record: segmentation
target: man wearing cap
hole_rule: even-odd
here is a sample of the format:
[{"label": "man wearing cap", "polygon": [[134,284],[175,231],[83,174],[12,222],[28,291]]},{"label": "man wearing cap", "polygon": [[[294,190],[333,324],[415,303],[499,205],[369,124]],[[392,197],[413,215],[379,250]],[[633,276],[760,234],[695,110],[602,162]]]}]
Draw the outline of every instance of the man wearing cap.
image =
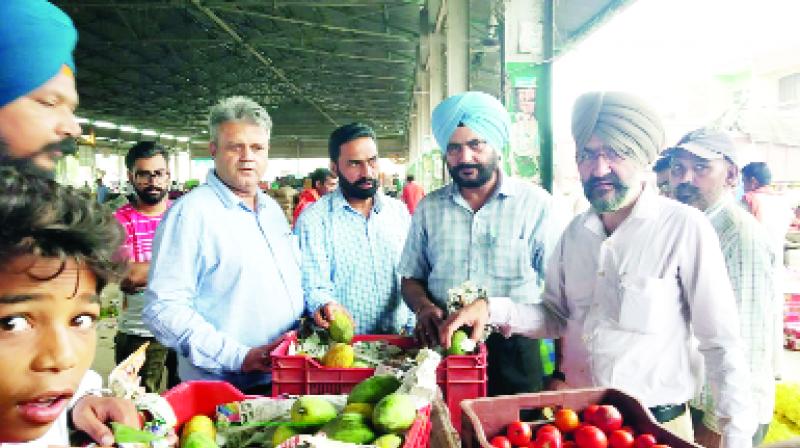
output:
[{"label": "man wearing cap", "polygon": [[[734,143],[724,132],[706,129],[698,129],[683,136],[676,146],[668,150],[671,162],[670,181],[677,200],[697,208],[705,213],[717,234],[737,303],[740,321],[740,328],[751,377],[750,386],[759,426],[753,440],[754,447],[760,444],[772,419],[775,389],[772,357],[775,351],[774,280],[776,258],[770,247],[770,240],[765,230],[756,219],[736,203],[732,193],[738,182],[739,173]],[[708,384],[691,405],[701,413],[702,425],[696,425],[698,442],[719,444],[719,425],[714,415],[715,403]]]},{"label": "man wearing cap", "polygon": [[713,386],[724,448],[750,447],[754,428],[748,387],[749,377],[741,346],[735,301],[715,232],[702,212],[658,195],[655,189],[646,187],[649,167],[655,160],[665,137],[659,117],[637,97],[622,92],[591,92],[578,97],[572,115],[572,131],[576,144],[578,169],[591,209],[572,220],[550,259],[542,304],[521,304],[497,297],[477,301],[448,318],[440,334],[444,346],[450,346],[452,332],[463,325],[471,325],[477,338],[487,322],[498,326],[504,334],[524,334],[534,337],[562,337],[562,368],[569,387],[617,387],[633,395],[650,409],[656,419],[686,440],[693,440],[691,421],[686,404],[698,388],[698,379],[692,372],[693,338],[699,339],[699,350],[705,360],[707,377]]},{"label": "man wearing cap", "polygon": [[[541,188],[507,176],[499,167],[500,150],[508,143],[510,124],[507,112],[497,99],[482,92],[468,92],[447,98],[434,109],[432,119],[433,133],[443,153],[453,182],[424,197],[415,212],[399,266],[404,299],[417,316],[417,336],[425,344],[438,346],[438,330],[443,318],[449,289],[461,286],[467,280],[486,288],[489,295],[500,296],[517,303],[538,302],[544,279],[544,264],[556,243],[561,229],[560,220],[553,219],[553,202],[551,196]],[[488,340],[488,387],[490,395],[538,391],[542,388],[542,369],[539,342],[520,335],[507,339],[493,334]]]},{"label": "man wearing cap", "polygon": [[0,16],[4,22],[0,29],[0,164],[15,166],[20,169],[51,176],[56,162],[66,150],[71,150],[75,137],[79,136],[81,131],[74,114],[78,101],[74,76],[75,68],[72,55],[77,39],[77,33],[70,18],[54,5],[42,0],[5,0],[0,3]]}]

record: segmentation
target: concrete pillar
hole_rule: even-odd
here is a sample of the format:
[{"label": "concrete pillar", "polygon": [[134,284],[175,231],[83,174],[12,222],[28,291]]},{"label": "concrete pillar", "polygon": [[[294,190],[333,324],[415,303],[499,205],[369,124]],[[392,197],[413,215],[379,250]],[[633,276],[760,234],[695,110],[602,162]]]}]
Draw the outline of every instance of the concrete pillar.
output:
[{"label": "concrete pillar", "polygon": [[447,96],[449,96],[469,90],[469,0],[447,0],[446,37],[446,74]]}]

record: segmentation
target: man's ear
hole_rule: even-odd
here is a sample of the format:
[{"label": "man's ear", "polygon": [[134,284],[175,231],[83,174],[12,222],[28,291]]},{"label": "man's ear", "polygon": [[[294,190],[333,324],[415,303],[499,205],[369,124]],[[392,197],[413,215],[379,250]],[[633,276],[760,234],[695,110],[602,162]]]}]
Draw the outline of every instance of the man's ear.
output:
[{"label": "man's ear", "polygon": [[339,177],[338,167],[335,161],[330,161],[330,171],[337,177]]},{"label": "man's ear", "polygon": [[726,170],[726,186],[732,188],[736,188],[738,184],[739,180],[740,173],[739,169],[735,164],[728,160],[725,160]]},{"label": "man's ear", "polygon": [[210,142],[209,145],[209,151],[212,158],[215,158],[217,150],[218,150],[217,146],[215,142]]}]

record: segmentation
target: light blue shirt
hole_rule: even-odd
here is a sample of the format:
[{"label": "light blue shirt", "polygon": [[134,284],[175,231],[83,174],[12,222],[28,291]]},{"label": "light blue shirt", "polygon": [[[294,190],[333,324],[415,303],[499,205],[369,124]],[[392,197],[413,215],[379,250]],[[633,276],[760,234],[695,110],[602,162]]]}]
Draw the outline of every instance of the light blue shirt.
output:
[{"label": "light blue shirt", "polygon": [[486,288],[489,297],[508,297],[520,303],[538,302],[543,289],[545,265],[562,232],[565,219],[560,213],[555,213],[552,196],[544,190],[532,184],[500,174],[499,186],[482,207],[475,213],[461,194],[456,184],[452,183],[441,188],[424,197],[412,217],[412,223],[402,255],[399,270],[402,277],[420,280],[427,285],[432,300],[445,308],[449,289],[459,286],[467,280]]},{"label": "light blue shirt", "polygon": [[356,323],[356,334],[398,334],[402,330],[410,331],[414,324],[414,316],[403,301],[400,293],[398,267],[400,256],[410,223],[410,217],[406,207],[402,202],[379,193],[375,195],[374,205],[368,218],[351,207],[339,189],[322,197],[302,212],[294,228],[295,234],[299,236],[302,255],[303,288],[307,308],[312,313],[328,302],[336,302],[344,306],[352,315]]},{"label": "light blue shirt", "polygon": [[243,389],[269,382],[269,374],[241,374],[241,366],[249,349],[268,343],[295,326],[304,309],[299,268],[300,255],[296,239],[291,233],[283,213],[275,201],[259,191],[256,198],[257,210],[252,210],[211,172],[206,183],[178,200],[167,213],[158,228],[154,241],[143,319],[159,341],[177,350],[179,357],[179,376],[183,381],[204,379],[225,380]]}]

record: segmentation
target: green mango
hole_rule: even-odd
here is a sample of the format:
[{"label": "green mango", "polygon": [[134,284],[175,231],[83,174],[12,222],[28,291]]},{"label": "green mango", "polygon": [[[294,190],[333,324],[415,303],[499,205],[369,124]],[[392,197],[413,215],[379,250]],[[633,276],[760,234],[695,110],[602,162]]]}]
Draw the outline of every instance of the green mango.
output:
[{"label": "green mango", "polygon": [[192,432],[182,440],[181,444],[181,448],[218,448],[218,446],[214,440],[212,440],[208,434],[201,432]]},{"label": "green mango", "polygon": [[118,422],[111,422],[112,430],[116,443],[148,443],[162,438],[150,432],[134,428]]},{"label": "green mango", "polygon": [[334,312],[332,321],[330,322],[329,331],[332,340],[336,342],[348,344],[352,341],[354,334],[354,328],[349,318],[344,313],[338,312]]},{"label": "green mango", "polygon": [[379,437],[371,443],[379,448],[400,448],[403,442],[403,440],[399,435],[395,434],[386,434]]},{"label": "green mango", "polygon": [[351,391],[348,396],[347,403],[368,403],[375,404],[384,397],[396,391],[400,386],[400,382],[394,375],[375,375],[357,384]]},{"label": "green mango", "polygon": [[451,340],[451,344],[447,351],[447,355],[462,355],[466,354],[461,345],[464,340],[468,338],[468,335],[462,330],[458,330],[453,333]]},{"label": "green mango", "polygon": [[363,415],[358,413],[348,413],[342,414],[321,428],[320,432],[325,433],[329,439],[350,443],[359,444],[366,444],[375,439],[375,434],[367,424],[367,421]]},{"label": "green mango", "polygon": [[289,426],[278,426],[273,434],[272,443],[275,448],[288,439],[300,433]]},{"label": "green mango", "polygon": [[335,407],[327,400],[323,398],[314,396],[304,396],[297,399],[293,404],[291,408],[291,422],[305,424],[309,426],[320,426],[334,419],[337,414]]},{"label": "green mango", "polygon": [[410,428],[417,416],[416,404],[410,395],[397,393],[393,393],[380,400],[376,405],[373,411],[373,417],[372,421],[376,428],[383,433],[402,433]]}]

